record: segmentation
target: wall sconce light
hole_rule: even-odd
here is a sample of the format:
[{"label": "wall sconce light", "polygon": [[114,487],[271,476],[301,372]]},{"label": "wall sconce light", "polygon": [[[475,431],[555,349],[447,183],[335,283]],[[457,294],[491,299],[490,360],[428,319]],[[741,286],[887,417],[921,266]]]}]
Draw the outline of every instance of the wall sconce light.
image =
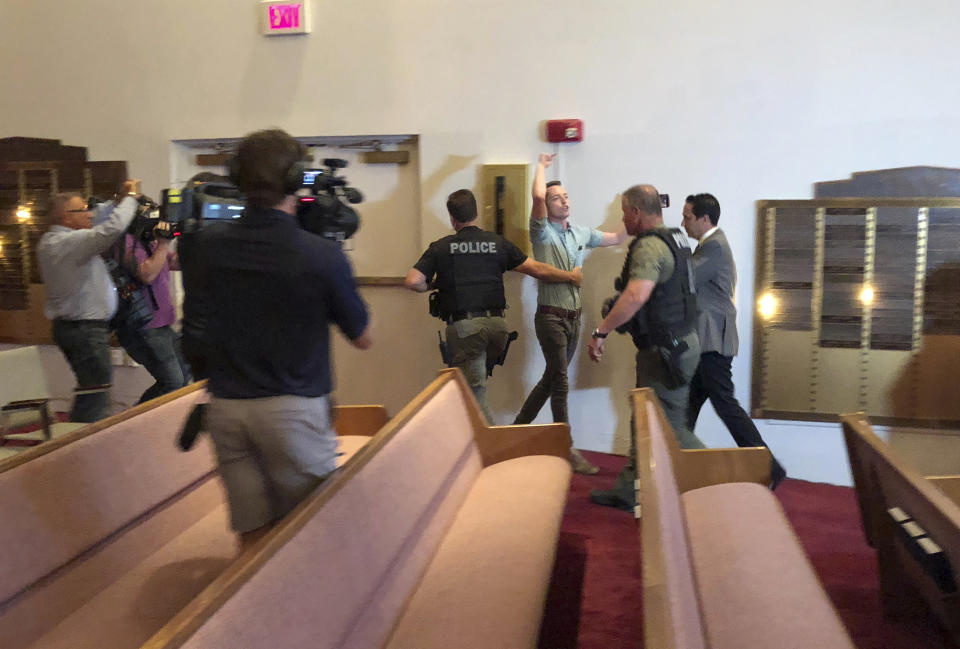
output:
[{"label": "wall sconce light", "polygon": [[761,317],[766,320],[770,319],[776,314],[778,304],[777,300],[772,293],[768,292],[763,294],[758,301],[758,310]]}]

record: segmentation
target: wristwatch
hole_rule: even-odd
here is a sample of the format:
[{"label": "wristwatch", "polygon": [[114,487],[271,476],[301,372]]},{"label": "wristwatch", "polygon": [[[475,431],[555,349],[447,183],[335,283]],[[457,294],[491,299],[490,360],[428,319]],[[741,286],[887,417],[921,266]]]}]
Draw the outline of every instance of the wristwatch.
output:
[{"label": "wristwatch", "polygon": [[599,329],[598,327],[593,330],[592,334],[592,338],[598,338],[603,339],[607,337],[609,333],[600,333]]}]

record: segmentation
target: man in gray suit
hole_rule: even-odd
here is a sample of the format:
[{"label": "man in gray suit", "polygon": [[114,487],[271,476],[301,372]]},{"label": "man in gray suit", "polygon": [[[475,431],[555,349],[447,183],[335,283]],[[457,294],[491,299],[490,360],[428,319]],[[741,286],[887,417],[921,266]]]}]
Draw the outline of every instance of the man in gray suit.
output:
[{"label": "man in gray suit", "polygon": [[[732,359],[738,352],[738,342],[734,294],[737,278],[736,267],[732,252],[724,233],[717,226],[720,214],[720,205],[712,194],[702,193],[687,197],[683,210],[683,226],[689,236],[699,242],[693,257],[698,304],[699,308],[698,329],[701,347],[700,363],[691,382],[688,412],[688,426],[693,430],[703,404],[708,399],[736,442],[741,447],[767,446],[756,427],[735,397],[731,371]],[[786,476],[786,472],[774,457],[771,466],[771,488],[776,488]]]}]

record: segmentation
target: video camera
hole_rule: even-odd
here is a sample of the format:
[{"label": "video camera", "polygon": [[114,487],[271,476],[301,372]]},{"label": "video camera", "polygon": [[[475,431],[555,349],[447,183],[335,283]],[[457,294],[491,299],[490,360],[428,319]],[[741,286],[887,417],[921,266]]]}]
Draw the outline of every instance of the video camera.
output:
[{"label": "video camera", "polygon": [[239,218],[245,208],[245,200],[238,188],[225,181],[189,182],[183,189],[163,189],[160,210],[160,219],[173,224],[174,237],[186,232],[197,231],[205,221],[227,221]]},{"label": "video camera", "polygon": [[309,169],[304,171],[303,186],[312,190],[312,195],[300,197],[297,215],[301,227],[308,231],[334,241],[341,242],[353,236],[359,227],[359,215],[349,204],[357,204],[363,201],[363,196],[358,190],[347,185],[347,179],[336,175],[336,170],[344,168],[348,165],[346,159],[328,158],[323,160],[324,169]]},{"label": "video camera", "polygon": [[[138,204],[133,218],[128,226],[126,232],[145,244],[154,241],[157,237],[169,239],[174,238],[175,234],[171,228],[157,228],[158,222],[157,213],[162,207],[149,197],[142,195],[137,198]],[[91,195],[87,203],[87,209],[92,211],[105,202],[107,202]]]},{"label": "video camera", "polygon": [[[336,175],[336,170],[347,167],[347,160],[330,158],[322,160],[324,168],[304,170],[300,188],[311,190],[309,195],[300,197],[297,209],[297,219],[303,229],[333,241],[341,242],[353,236],[359,227],[359,215],[349,204],[356,204],[363,201],[363,196],[357,189],[348,186],[345,178]],[[182,189],[163,189],[160,209],[160,219],[174,224],[174,236],[200,229],[207,221],[230,221],[241,217],[245,207],[245,197],[236,186],[224,179],[192,182]]]}]

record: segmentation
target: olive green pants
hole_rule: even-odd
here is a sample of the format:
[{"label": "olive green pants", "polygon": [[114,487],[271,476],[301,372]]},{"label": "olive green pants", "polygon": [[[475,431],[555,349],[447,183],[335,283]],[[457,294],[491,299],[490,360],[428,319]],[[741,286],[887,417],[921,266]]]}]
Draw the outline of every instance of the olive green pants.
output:
[{"label": "olive green pants", "polygon": [[459,368],[464,375],[489,424],[494,425],[493,419],[486,402],[487,358],[499,358],[506,346],[509,334],[504,317],[476,317],[457,321],[448,325],[446,329],[447,342],[451,366]]},{"label": "olive green pants", "polygon": [[[675,434],[681,448],[687,449],[706,448],[688,426],[687,413],[691,380],[694,375],[700,359],[700,347],[698,335],[694,332],[683,338],[689,348],[680,356],[678,369],[684,380],[683,384],[678,386],[671,379],[658,350],[654,348],[638,350],[636,357],[636,388],[647,387],[653,389]],[[633,431],[634,423],[631,417],[630,440],[630,452],[627,464],[618,476],[614,489],[623,500],[630,503],[635,503],[635,481],[637,477],[636,454],[636,444]]]}]

